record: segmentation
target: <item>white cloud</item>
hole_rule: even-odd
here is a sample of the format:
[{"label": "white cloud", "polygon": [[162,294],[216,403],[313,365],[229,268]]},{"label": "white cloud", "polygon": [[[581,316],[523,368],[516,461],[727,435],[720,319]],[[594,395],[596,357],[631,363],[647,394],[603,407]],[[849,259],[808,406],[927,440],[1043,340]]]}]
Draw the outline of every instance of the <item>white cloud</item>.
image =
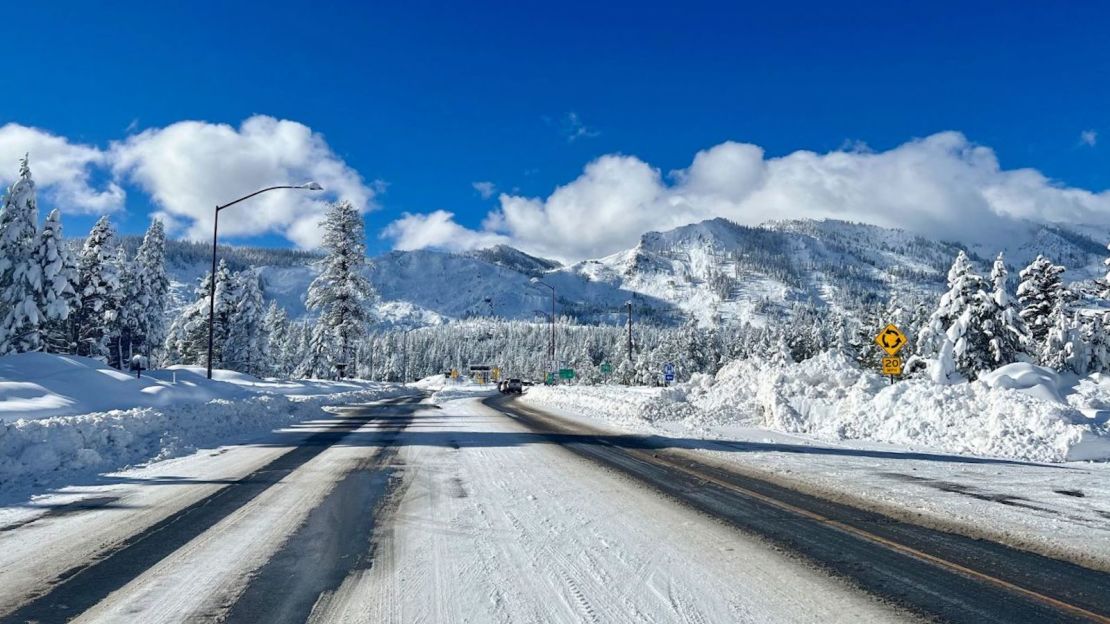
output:
[{"label": "white cloud", "polygon": [[483,199],[489,199],[496,193],[496,186],[493,182],[487,181],[472,182],[472,187],[476,190]]},{"label": "white cloud", "polygon": [[26,154],[30,154],[30,168],[37,187],[46,195],[52,205],[70,213],[108,213],[119,209],[124,205],[125,193],[120,186],[110,181],[96,186],[92,181],[93,173],[107,164],[107,156],[103,151],[93,146],[78,144],[43,130],[13,123],[0,127],[0,182],[7,187],[18,175],[18,161]]},{"label": "white cloud", "polygon": [[[608,155],[589,163],[579,178],[559,187],[545,199],[501,194],[499,208],[487,215],[481,230],[468,230],[440,213],[435,224],[439,230],[451,230],[456,240],[500,234],[525,251],[566,261],[605,255],[634,245],[644,231],[666,229],[714,217],[723,217],[749,225],[776,219],[835,218],[902,228],[936,238],[988,243],[1003,240],[1022,219],[1110,226],[1110,193],[1062,186],[1033,169],[1002,170],[992,149],[974,144],[958,132],[943,132],[881,152],[842,149],[823,154],[801,151],[768,160],[757,145],[726,142],[698,153],[688,168],[670,173],[668,182],[656,168],[632,156]],[[408,239],[410,249],[419,241]]]},{"label": "white cloud", "polygon": [[587,127],[581,120],[579,116],[576,112],[569,112],[563,117],[561,125],[562,131],[568,142],[573,142],[582,138],[592,138],[597,136],[601,133],[594,129]]},{"label": "white cloud", "polygon": [[1096,146],[1098,135],[1097,131],[1090,129],[1080,132],[1080,143],[1087,146],[1092,147]]},{"label": "white cloud", "polygon": [[363,212],[374,208],[375,189],[333,153],[321,135],[296,122],[258,115],[246,119],[239,127],[195,121],[182,121],[163,128],[146,130],[111,145],[112,171],[146,191],[172,224],[183,227],[186,237],[203,240],[211,235],[213,208],[264,186],[301,183],[313,179],[327,190],[323,194],[292,190],[273,191],[221,213],[220,231],[229,236],[243,236],[277,232],[304,249],[317,246],[321,240],[318,225],[329,199],[348,199]]},{"label": "white cloud", "polygon": [[405,250],[435,248],[453,251],[481,248],[507,242],[509,238],[495,233],[470,230],[456,223],[452,212],[438,210],[429,214],[413,214],[405,213],[402,218],[393,222],[382,231],[381,237],[394,239],[394,249]]}]

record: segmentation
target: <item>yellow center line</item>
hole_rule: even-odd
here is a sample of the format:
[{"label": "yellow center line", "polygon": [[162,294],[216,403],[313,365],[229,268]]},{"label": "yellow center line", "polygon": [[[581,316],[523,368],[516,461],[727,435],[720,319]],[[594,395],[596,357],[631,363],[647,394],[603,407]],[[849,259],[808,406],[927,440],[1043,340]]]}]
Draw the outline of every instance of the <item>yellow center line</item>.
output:
[{"label": "yellow center line", "polygon": [[720,487],[743,494],[780,509],[830,526],[885,547],[983,581],[1001,588],[1027,597],[1051,606],[1057,609],[1104,624],[1110,624],[1110,617],[1102,615],[1051,597],[916,549],[822,515],[697,471],[660,456],[652,455],[649,460],[642,452],[627,451],[640,457],[644,461],[660,463],[698,479],[713,483]]},{"label": "yellow center line", "polygon": [[[717,478],[680,464],[659,454],[623,449],[628,453],[648,463],[661,464],[684,473],[695,478],[750,497],[782,510],[828,525],[847,533],[887,548],[936,565],[957,573],[977,579],[1000,588],[1026,597],[1065,612],[1103,624],[1110,624],[1110,617],[1065,602],[916,549],[783,501]],[[541,414],[529,409],[513,407],[542,421],[552,420],[545,414]],[[605,432],[582,426],[590,435],[603,436],[610,435]]]}]

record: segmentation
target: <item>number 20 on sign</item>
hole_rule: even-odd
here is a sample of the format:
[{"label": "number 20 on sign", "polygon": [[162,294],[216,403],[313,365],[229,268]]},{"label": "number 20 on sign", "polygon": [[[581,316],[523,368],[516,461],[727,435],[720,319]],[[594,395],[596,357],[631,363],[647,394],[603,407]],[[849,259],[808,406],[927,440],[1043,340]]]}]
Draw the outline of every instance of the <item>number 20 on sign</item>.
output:
[{"label": "number 20 on sign", "polygon": [[882,358],[882,374],[892,376],[901,375],[903,370],[903,363],[901,358],[893,356]]}]

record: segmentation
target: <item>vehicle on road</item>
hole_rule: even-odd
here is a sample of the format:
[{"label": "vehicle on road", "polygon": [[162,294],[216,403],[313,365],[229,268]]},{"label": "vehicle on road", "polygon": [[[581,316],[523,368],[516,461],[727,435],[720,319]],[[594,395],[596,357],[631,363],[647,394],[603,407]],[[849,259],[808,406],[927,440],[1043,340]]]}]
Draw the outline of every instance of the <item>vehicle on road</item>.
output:
[{"label": "vehicle on road", "polygon": [[507,394],[523,394],[523,382],[519,379],[509,379],[506,383],[503,392]]}]

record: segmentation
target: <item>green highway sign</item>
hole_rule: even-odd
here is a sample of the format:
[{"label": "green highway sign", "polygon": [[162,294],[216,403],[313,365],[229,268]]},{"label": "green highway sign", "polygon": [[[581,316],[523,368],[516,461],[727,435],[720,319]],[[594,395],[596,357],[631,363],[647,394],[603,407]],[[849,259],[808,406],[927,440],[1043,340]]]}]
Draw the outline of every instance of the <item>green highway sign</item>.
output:
[{"label": "green highway sign", "polygon": [[561,379],[568,380],[575,378],[574,369],[564,368],[559,370],[559,376]]},{"label": "green highway sign", "polygon": [[612,373],[613,368],[611,364],[607,362],[605,362],[600,365],[600,371],[604,374],[608,374]]}]

